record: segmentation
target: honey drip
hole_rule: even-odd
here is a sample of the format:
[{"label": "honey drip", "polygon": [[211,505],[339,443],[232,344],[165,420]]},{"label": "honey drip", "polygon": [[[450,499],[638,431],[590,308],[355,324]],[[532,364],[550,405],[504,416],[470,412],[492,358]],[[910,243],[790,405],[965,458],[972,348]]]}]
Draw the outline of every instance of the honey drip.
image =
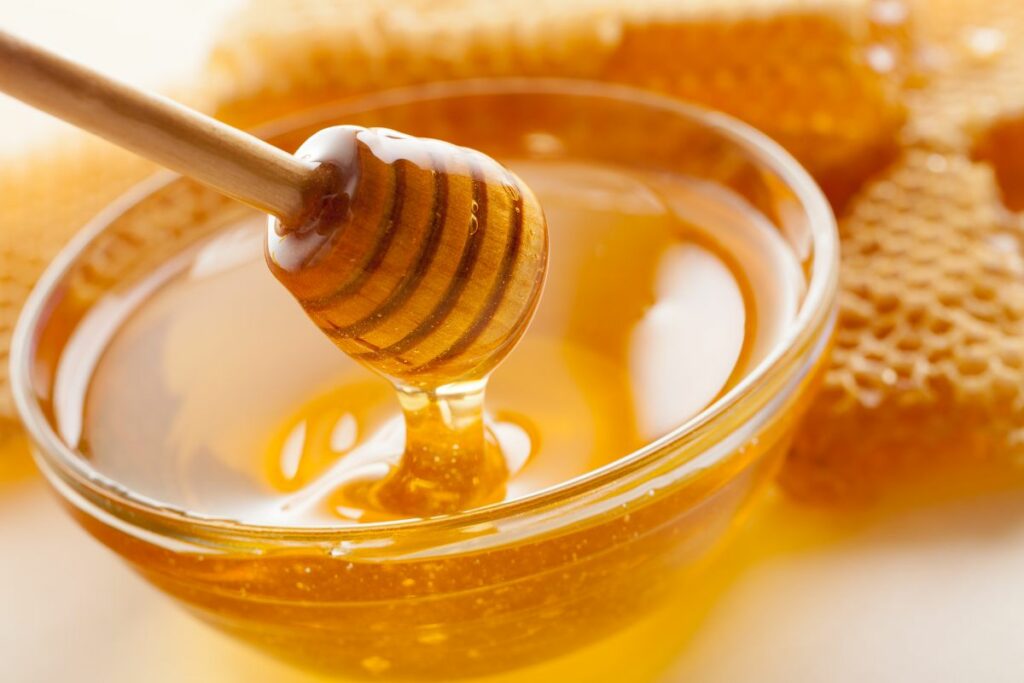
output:
[{"label": "honey drip", "polygon": [[499,493],[507,474],[501,454],[484,423],[483,396],[489,374],[521,338],[538,304],[547,262],[547,239],[544,215],[531,191],[509,171],[482,153],[435,140],[415,138],[384,129],[338,126],[318,132],[295,154],[320,163],[328,184],[302,225],[286,226],[271,220],[266,247],[268,265],[321,330],[342,350],[394,383],[406,422],[406,446],[400,463],[385,480],[359,490],[355,505],[417,517],[449,513],[480,504]]},{"label": "honey drip", "polygon": [[474,507],[496,498],[495,493],[500,493],[508,476],[508,470],[497,443],[486,427],[483,412],[485,379],[478,382],[448,386],[443,393],[410,389],[399,389],[398,394],[406,426],[406,444],[404,454],[397,468],[377,488],[375,496],[384,509],[399,510],[424,516]]}]

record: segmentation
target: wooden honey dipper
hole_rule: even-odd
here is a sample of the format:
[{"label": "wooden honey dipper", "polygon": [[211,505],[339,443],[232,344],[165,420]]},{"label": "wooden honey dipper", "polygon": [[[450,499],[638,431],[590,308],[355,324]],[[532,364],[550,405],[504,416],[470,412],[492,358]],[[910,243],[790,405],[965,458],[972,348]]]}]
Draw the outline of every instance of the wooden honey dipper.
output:
[{"label": "wooden honey dipper", "polygon": [[533,193],[514,175],[485,154],[443,142],[410,137],[388,130],[339,126],[316,133],[292,156],[256,138],[163,97],[137,90],[0,31],[0,90],[274,216],[267,231],[267,261],[274,273],[338,347],[403,386],[426,389],[483,378],[499,363],[523,333],[538,303],[547,263],[547,236],[544,215]]}]

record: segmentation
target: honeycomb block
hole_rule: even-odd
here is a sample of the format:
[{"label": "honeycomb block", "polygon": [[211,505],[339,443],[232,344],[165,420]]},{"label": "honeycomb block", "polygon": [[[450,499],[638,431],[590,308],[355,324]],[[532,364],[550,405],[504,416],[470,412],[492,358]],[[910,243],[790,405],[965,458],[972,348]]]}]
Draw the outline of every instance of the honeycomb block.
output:
[{"label": "honeycomb block", "polygon": [[1004,210],[993,170],[959,154],[910,149],[889,171],[871,182],[853,202],[841,223],[843,261],[841,307],[836,344],[824,387],[812,407],[781,477],[785,487],[800,498],[825,501],[871,497],[948,465],[1002,461],[1020,452],[1024,425],[1024,262],[1020,249],[1020,224]]},{"label": "honeycomb block", "polygon": [[802,498],[823,501],[870,499],[928,479],[958,477],[994,468],[1018,467],[1022,451],[1024,408],[1020,394],[1024,381],[1024,264],[1022,254],[1024,184],[1024,7],[1018,0],[918,0],[915,9],[915,42],[919,69],[907,86],[908,122],[899,135],[903,154],[895,165],[869,183],[840,216],[842,243],[842,295],[837,344],[825,385],[785,467],[781,480],[789,491]]},{"label": "honeycomb block", "polygon": [[917,87],[909,87],[904,95],[908,108],[908,122],[901,135],[901,145],[925,147],[966,153],[990,129],[1006,119],[1020,117],[1024,112],[1024,3],[1014,0],[916,0],[915,27],[917,33]]},{"label": "honeycomb block", "polygon": [[223,96],[221,113],[239,122],[273,110],[280,112],[358,92],[427,81],[470,77],[536,75],[610,80],[664,92],[731,113],[765,131],[793,152],[817,177],[831,197],[841,201],[865,177],[895,155],[895,135],[904,118],[898,95],[898,68],[908,35],[905,6],[889,0],[881,12],[879,0],[568,0],[518,3],[512,12],[502,0],[404,0],[382,3],[323,0],[258,0],[231,24],[235,30],[214,52],[210,66]]},{"label": "honeycomb block", "polygon": [[52,258],[74,233],[114,199],[155,168],[137,157],[84,135],[63,136],[60,144],[48,147],[45,153],[0,164],[0,312],[0,440],[9,431],[15,415],[9,384],[8,364],[12,332],[19,312],[32,287]]}]

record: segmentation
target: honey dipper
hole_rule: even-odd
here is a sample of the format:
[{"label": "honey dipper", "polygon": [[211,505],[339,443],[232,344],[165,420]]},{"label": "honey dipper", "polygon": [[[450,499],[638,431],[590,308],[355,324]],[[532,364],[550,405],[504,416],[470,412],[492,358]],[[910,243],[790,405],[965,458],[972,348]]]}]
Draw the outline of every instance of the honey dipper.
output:
[{"label": "honey dipper", "polygon": [[266,244],[267,261],[276,277],[294,294],[310,316],[338,346],[368,366],[408,387],[428,388],[485,377],[523,334],[539,299],[547,261],[547,237],[544,216],[534,195],[518,178],[485,154],[441,141],[411,137],[389,130],[339,126],[315,133],[293,156],[248,134],[174,102],[120,83],[0,30],[0,90],[23,101],[218,190],[271,215]]}]

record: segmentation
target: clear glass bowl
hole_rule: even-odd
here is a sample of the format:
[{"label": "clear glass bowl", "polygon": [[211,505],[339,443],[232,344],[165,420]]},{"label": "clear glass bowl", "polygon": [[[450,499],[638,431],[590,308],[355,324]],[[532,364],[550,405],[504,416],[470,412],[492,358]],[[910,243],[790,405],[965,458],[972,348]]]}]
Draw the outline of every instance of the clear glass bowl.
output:
[{"label": "clear glass bowl", "polygon": [[715,403],[678,429],[605,467],[527,497],[442,518],[343,527],[291,528],[245,525],[179,509],[138,494],[103,475],[57,435],[52,400],[56,370],[77,321],[120,284],[142,277],[187,247],[246,216],[250,211],[186,179],[163,176],[141,185],[103,212],[62,252],[38,284],[20,319],[12,350],[12,379],[19,411],[35,443],[38,464],[79,523],[152,582],[211,623],[299,664],[346,675],[440,680],[491,673],[551,658],[616,631],[683,584],[680,578],[721,542],[749,502],[773,477],[822,369],[834,321],[838,263],[836,226],[827,203],[809,176],[774,142],[731,118],[637,90],[577,81],[513,80],[441,84],[376,94],[339,102],[273,125],[265,136],[285,148],[293,148],[318,129],[338,123],[379,125],[477,147],[499,159],[561,156],[686,175],[724,186],[743,197],[777,228],[805,268],[808,286],[796,320],[767,358]]}]

